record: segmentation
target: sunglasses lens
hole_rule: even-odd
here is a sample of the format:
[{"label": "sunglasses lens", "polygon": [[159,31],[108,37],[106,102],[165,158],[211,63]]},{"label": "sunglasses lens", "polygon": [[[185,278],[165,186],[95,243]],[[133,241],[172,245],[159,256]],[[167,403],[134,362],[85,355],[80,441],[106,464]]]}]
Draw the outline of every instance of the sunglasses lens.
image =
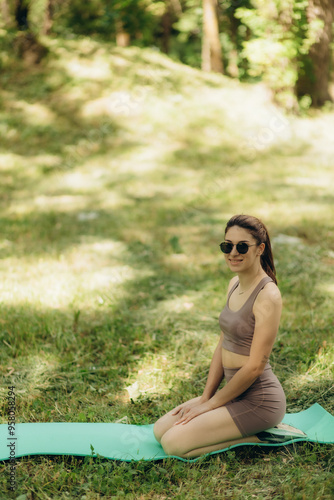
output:
[{"label": "sunglasses lens", "polygon": [[246,243],[238,243],[236,246],[238,253],[242,254],[246,254],[248,250],[249,247],[248,246]]},{"label": "sunglasses lens", "polygon": [[220,248],[223,253],[228,254],[232,251],[233,245],[231,243],[225,242],[223,242],[220,244]]}]

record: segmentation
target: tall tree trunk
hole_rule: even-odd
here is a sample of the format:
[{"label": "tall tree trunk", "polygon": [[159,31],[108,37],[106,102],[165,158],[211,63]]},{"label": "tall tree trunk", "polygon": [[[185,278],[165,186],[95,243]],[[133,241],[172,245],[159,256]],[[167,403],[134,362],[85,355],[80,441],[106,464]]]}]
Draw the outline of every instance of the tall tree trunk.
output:
[{"label": "tall tree trunk", "polygon": [[233,47],[230,52],[229,56],[229,60],[226,69],[225,67],[226,74],[234,78],[239,78],[238,57],[238,45],[237,41],[238,35],[238,29],[240,25],[240,20],[235,17],[235,8],[233,14],[229,16],[229,18],[231,29],[231,40],[233,44]]},{"label": "tall tree trunk", "polygon": [[51,31],[53,22],[53,13],[54,9],[53,0],[47,0],[44,17],[43,30],[43,34],[45,35],[49,35]]},{"label": "tall tree trunk", "polygon": [[171,6],[169,2],[167,2],[166,5],[164,13],[161,20],[162,30],[162,50],[165,54],[169,54],[170,38],[172,26],[172,15]]},{"label": "tall tree trunk", "polygon": [[16,36],[13,45],[15,51],[18,57],[23,60],[27,67],[35,64],[39,64],[48,51],[46,47],[39,42],[38,38],[34,32],[30,30],[29,22],[30,4],[30,0],[17,0],[15,10],[15,18],[19,32]]},{"label": "tall tree trunk", "polygon": [[13,26],[12,18],[8,2],[8,0],[2,0],[1,3],[1,11],[2,19],[6,28],[8,27],[8,28]]},{"label": "tall tree trunk", "polygon": [[217,0],[203,0],[203,29],[202,52],[202,69],[205,71],[211,71],[221,73],[223,72],[223,66],[221,44],[220,45],[217,7]]},{"label": "tall tree trunk", "polygon": [[173,24],[182,14],[182,8],[180,0],[165,0],[165,10],[162,16],[161,22],[162,28],[162,51],[167,54],[169,53],[170,45],[170,40],[172,29]]},{"label": "tall tree trunk", "polygon": [[321,106],[327,101],[333,100],[329,92],[330,75],[331,53],[331,44],[333,36],[332,27],[334,19],[334,0],[309,0],[308,11],[307,9],[308,22],[318,19],[322,20],[324,24],[322,29],[319,30],[316,42],[311,47],[308,57],[311,64],[311,70],[302,75],[297,84],[297,91],[299,95],[309,94],[312,98],[312,106]]},{"label": "tall tree trunk", "polygon": [[116,24],[116,45],[120,47],[127,47],[129,46],[131,42],[130,38],[130,34],[125,31],[124,26],[122,21],[117,21]]},{"label": "tall tree trunk", "polygon": [[27,1],[23,0],[17,0],[15,12],[15,17],[18,29],[22,31],[30,30],[29,29],[29,23],[28,19],[29,11],[29,4]]}]

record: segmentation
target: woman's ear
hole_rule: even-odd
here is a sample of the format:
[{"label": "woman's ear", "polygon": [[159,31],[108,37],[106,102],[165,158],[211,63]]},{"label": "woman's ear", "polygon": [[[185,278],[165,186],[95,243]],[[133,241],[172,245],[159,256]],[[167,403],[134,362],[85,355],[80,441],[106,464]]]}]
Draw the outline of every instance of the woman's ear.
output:
[{"label": "woman's ear", "polygon": [[258,248],[258,254],[256,254],[260,256],[264,253],[265,247],[265,243],[261,243]]}]

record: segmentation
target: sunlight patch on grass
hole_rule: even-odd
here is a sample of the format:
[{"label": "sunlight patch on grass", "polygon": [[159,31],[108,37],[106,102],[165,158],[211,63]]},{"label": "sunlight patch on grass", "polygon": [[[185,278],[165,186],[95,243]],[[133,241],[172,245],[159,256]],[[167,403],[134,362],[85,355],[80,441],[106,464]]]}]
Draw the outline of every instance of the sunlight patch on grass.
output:
[{"label": "sunlight patch on grass", "polygon": [[[319,282],[317,286],[317,290],[322,293],[328,293],[333,296],[334,296],[334,282],[330,283]],[[333,259],[333,263],[334,265],[334,261]]]},{"label": "sunlight patch on grass", "polygon": [[[161,149],[152,145],[151,146],[147,144],[148,145],[137,147],[135,151],[126,153],[123,158],[120,158],[116,161],[111,159],[111,164],[116,168],[119,173],[123,173],[130,172],[139,177],[138,181],[134,176],[134,180],[142,186],[146,185],[149,192],[150,192],[150,186],[157,186],[153,179],[143,177],[141,181],[139,175],[159,170],[161,172],[162,165],[161,164],[161,157],[163,153],[165,145],[161,144]],[[164,189],[168,189],[168,185],[162,183],[159,187],[163,187]]]},{"label": "sunlight patch on grass", "polygon": [[[101,240],[94,237],[85,236],[82,243],[80,247],[81,252],[88,253],[94,255],[98,254],[101,255],[105,255],[110,256],[111,254],[113,258],[120,258],[126,250],[124,243],[117,240],[109,239],[105,239]],[[76,254],[77,249],[73,250]]]},{"label": "sunlight patch on grass", "polygon": [[97,177],[92,176],[89,172],[81,171],[78,169],[75,171],[66,173],[59,178],[59,182],[58,186],[62,186],[63,188],[77,192],[83,191],[86,192],[94,191],[103,185],[103,181]]},{"label": "sunlight patch on grass", "polygon": [[[59,359],[54,355],[42,352],[40,355],[30,355],[20,358],[19,362],[13,361],[12,366],[7,368],[14,368],[15,381],[16,379],[15,385],[16,387],[15,392],[19,400],[25,400],[26,403],[34,400],[41,395],[41,391],[45,391],[49,388],[53,375],[59,366]],[[0,395],[5,395],[8,389],[0,386]],[[19,421],[25,421],[25,416],[21,413],[18,417]],[[3,417],[0,421],[4,422]]]},{"label": "sunlight patch on grass", "polygon": [[308,146],[308,156],[313,159],[316,158],[317,165],[323,167],[333,167],[334,141],[333,143],[334,129],[334,114],[325,112],[317,115],[312,118],[295,118],[294,135],[296,139],[305,141]]},{"label": "sunlight patch on grass", "polygon": [[71,275],[62,263],[56,263],[49,260],[40,260],[37,264],[35,261],[31,267],[20,259],[17,260],[13,258],[3,262],[6,266],[7,271],[2,282],[2,302],[8,306],[23,305],[29,304],[37,306],[37,309],[42,306],[47,306],[55,309],[63,307],[71,303],[75,294],[75,284]]},{"label": "sunlight patch on grass", "polygon": [[[325,380],[332,381],[332,385],[329,390],[333,392],[334,366],[334,345],[327,345],[327,341],[324,341],[318,352],[314,361],[308,369],[307,371],[299,375],[294,374],[289,379],[293,387],[297,390],[305,388],[311,383],[319,382]],[[323,397],[323,394],[318,393],[318,398]],[[328,389],[325,389],[327,393]]]},{"label": "sunlight patch on grass", "polygon": [[36,166],[41,167],[44,171],[46,170],[50,170],[53,168],[58,167],[61,160],[61,156],[60,155],[50,154],[39,154],[34,156],[33,157],[32,155],[31,160]]},{"label": "sunlight patch on grass", "polygon": [[109,92],[102,96],[88,101],[81,107],[81,115],[85,118],[99,117],[106,116],[110,117],[121,116],[127,116],[137,114],[141,111],[140,105],[145,97],[146,93],[144,90],[140,92],[120,90],[120,91]]},{"label": "sunlight patch on grass", "polygon": [[24,113],[26,123],[33,125],[49,125],[56,121],[56,114],[51,110],[44,104],[40,103],[36,103],[32,104],[25,101],[20,100],[16,100],[14,108]]},{"label": "sunlight patch on grass", "polygon": [[93,61],[86,58],[82,60],[74,57],[72,59],[66,62],[64,60],[63,66],[71,77],[75,79],[82,79],[103,81],[112,77],[112,73],[110,69],[110,65],[107,61],[102,58],[95,57]]},{"label": "sunlight patch on grass", "polygon": [[15,153],[5,153],[0,155],[0,168],[7,169],[9,173],[11,170],[13,174],[18,177],[22,174],[26,180],[36,176],[36,165],[31,163],[31,158],[27,158]]},{"label": "sunlight patch on grass", "polygon": [[152,274],[143,268],[136,270],[128,265],[116,263],[121,257],[126,247],[123,243],[113,240],[101,240],[85,237],[82,244],[73,246],[56,259],[48,257],[42,257],[37,261],[11,258],[3,261],[3,278],[1,284],[1,295],[3,303],[7,305],[29,304],[33,305],[38,309],[42,308],[61,309],[67,310],[72,308],[74,304],[80,303],[80,308],[86,308],[91,309],[104,303],[103,295],[114,301],[123,296],[123,288],[126,283]]},{"label": "sunlight patch on grass", "polygon": [[[150,352],[141,357],[137,364],[136,370],[131,373],[128,379],[129,385],[125,388],[128,395],[128,399],[136,399],[145,394],[168,394],[175,384],[175,381],[181,381],[186,382],[192,380],[194,370],[203,365],[206,372],[212,355],[217,343],[217,336],[208,334],[199,328],[195,331],[182,328],[178,333],[173,335],[170,339],[171,349],[167,352],[154,353]],[[154,333],[152,338],[147,336],[145,343],[148,347],[154,338]]]},{"label": "sunlight patch on grass", "polygon": [[310,186],[314,188],[322,188],[331,192],[333,192],[331,188],[333,184],[334,178],[334,172],[321,172],[321,174],[317,173],[317,174],[313,176],[309,175],[307,177],[303,176],[295,177],[287,177],[286,180],[287,183],[299,186]]},{"label": "sunlight patch on grass", "polygon": [[[88,198],[83,195],[76,195],[56,195],[52,196],[40,195],[34,198],[31,203],[31,210],[34,206],[34,208],[41,212],[45,211],[48,212],[51,210],[57,210],[61,207],[62,212],[71,212],[74,210],[83,209],[87,206]],[[29,206],[29,200],[26,200],[24,205]]]},{"label": "sunlight patch on grass", "polygon": [[[280,227],[297,228],[305,222],[308,221],[308,226],[310,230],[312,227],[311,221],[314,220],[314,229],[317,225],[317,220],[328,220],[329,212],[328,204],[319,202],[315,199],[311,201],[308,196],[304,201],[301,193],[296,190],[296,191],[285,197],[288,199],[284,200],[285,196],[281,196],[281,199],[277,199],[270,203],[266,202],[259,206],[256,211],[264,220],[271,221],[274,226]],[[291,204],[291,200],[295,200],[292,206]]]},{"label": "sunlight patch on grass", "polygon": [[141,359],[136,373],[133,373],[130,378],[132,382],[125,388],[128,394],[128,400],[132,399],[134,401],[144,394],[167,394],[172,386],[171,380],[167,385],[165,379],[167,371],[171,368],[170,363],[167,356],[163,354],[154,355],[151,352]]},{"label": "sunlight patch on grass", "polygon": [[0,156],[0,168],[5,170],[9,170],[15,167],[17,162],[20,157],[17,155],[12,154],[14,153],[1,153]]},{"label": "sunlight patch on grass", "polygon": [[[92,91],[89,85],[83,83],[79,86],[73,86],[69,85],[62,90],[61,96],[65,101],[69,105],[74,108],[81,108],[81,102],[87,99],[91,95]],[[61,109],[61,106],[58,107]],[[63,112],[65,112],[64,108]],[[65,108],[65,104],[64,107]]]},{"label": "sunlight patch on grass", "polygon": [[[186,270],[194,272],[196,269],[199,272],[203,272],[203,268],[212,265],[216,265],[220,258],[218,244],[217,245],[217,253],[216,255],[213,248],[213,253],[209,258],[208,253],[197,251],[196,239],[192,238],[188,235],[189,240],[181,245],[187,251],[184,253],[177,253],[167,254],[163,256],[163,264],[168,271],[176,272]],[[198,242],[198,246],[202,246],[202,242]]]},{"label": "sunlight patch on grass", "polygon": [[167,312],[174,312],[178,313],[187,311],[191,310],[194,306],[194,304],[188,296],[182,296],[172,299],[164,300],[158,307],[157,309],[158,315],[160,310],[166,313]]},{"label": "sunlight patch on grass", "polygon": [[307,370],[306,375],[310,375],[315,377],[315,379],[325,375],[328,375],[329,380],[333,380],[334,385],[334,347],[333,343],[327,345],[327,341],[323,341],[323,343],[318,352],[315,360],[311,367]]}]

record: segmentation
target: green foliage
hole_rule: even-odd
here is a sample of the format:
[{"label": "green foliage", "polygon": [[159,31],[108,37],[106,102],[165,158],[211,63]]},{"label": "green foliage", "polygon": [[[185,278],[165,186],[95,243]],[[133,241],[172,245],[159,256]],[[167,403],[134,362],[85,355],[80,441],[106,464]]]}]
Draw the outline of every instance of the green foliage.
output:
[{"label": "green foliage", "polygon": [[178,20],[174,23],[173,27],[178,33],[178,39],[186,44],[191,36],[192,35],[198,35],[201,33],[202,15],[203,14],[202,3],[200,0],[188,0],[185,5],[184,11]]},{"label": "green foliage", "polygon": [[147,0],[120,0],[115,2],[114,0],[88,0],[83,7],[81,0],[73,0],[70,2],[65,2],[59,5],[56,16],[56,21],[53,29],[57,32],[71,31],[78,34],[91,35],[97,34],[110,40],[114,39],[117,31],[120,26],[131,36],[132,41],[139,38],[143,44],[149,44],[152,40],[155,23],[155,18],[153,14],[149,9]]},{"label": "green foliage", "polygon": [[[250,29],[251,37],[243,41],[243,55],[247,60],[249,64],[248,74],[252,77],[261,77],[269,86],[273,90],[276,100],[287,109],[296,109],[297,103],[295,92],[296,85],[301,71],[311,71],[307,56],[311,46],[316,40],[318,31],[322,26],[322,21],[316,19],[312,22],[308,23],[306,15],[308,0],[252,0],[252,8],[239,7],[236,11],[235,16]],[[305,108],[306,98],[301,105]]]},{"label": "green foliage", "polygon": [[9,55],[12,49],[13,44],[15,37],[15,32],[10,32],[3,30],[5,29],[0,29],[0,70],[1,70],[7,66],[9,62]]},{"label": "green foliage", "polygon": [[173,24],[173,28],[170,55],[184,63],[194,67],[201,67],[201,49],[202,27],[202,18],[203,12],[201,0],[186,0],[183,5],[183,11],[178,15],[177,19]]}]

